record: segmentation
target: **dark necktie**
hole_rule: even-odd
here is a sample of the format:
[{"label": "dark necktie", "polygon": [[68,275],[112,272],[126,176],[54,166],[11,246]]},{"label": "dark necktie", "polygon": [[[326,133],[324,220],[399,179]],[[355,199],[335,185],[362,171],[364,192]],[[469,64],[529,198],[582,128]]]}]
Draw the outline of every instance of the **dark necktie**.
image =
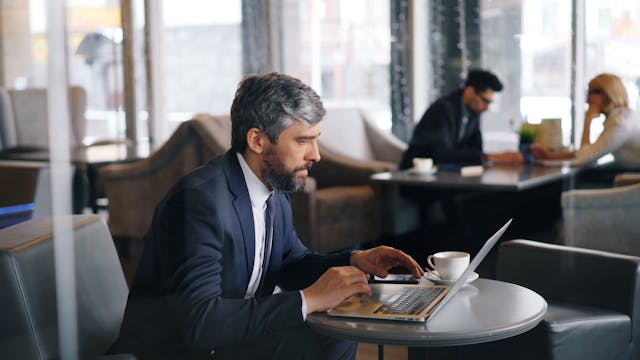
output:
[{"label": "dark necktie", "polygon": [[270,195],[266,202],[265,221],[265,240],[262,265],[262,270],[260,282],[257,292],[257,294],[261,294],[263,290],[264,283],[268,270],[271,251],[274,231],[273,226],[274,221],[275,203],[275,196]]},{"label": "dark necktie", "polygon": [[467,123],[468,123],[468,116],[465,114],[463,114],[463,116],[461,120],[460,125],[458,136],[458,142],[462,141],[465,135]]}]

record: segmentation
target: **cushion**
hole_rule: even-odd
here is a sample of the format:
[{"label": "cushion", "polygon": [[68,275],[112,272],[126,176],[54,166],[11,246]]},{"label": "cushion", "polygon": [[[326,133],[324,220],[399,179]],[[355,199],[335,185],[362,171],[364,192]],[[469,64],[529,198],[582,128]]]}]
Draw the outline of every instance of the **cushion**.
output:
[{"label": "cushion", "polygon": [[350,157],[361,160],[372,160],[376,159],[372,151],[367,132],[361,113],[357,108],[336,108],[332,109],[328,109],[325,117],[321,124],[322,135],[318,140],[319,144],[328,149],[341,154],[348,154]]}]

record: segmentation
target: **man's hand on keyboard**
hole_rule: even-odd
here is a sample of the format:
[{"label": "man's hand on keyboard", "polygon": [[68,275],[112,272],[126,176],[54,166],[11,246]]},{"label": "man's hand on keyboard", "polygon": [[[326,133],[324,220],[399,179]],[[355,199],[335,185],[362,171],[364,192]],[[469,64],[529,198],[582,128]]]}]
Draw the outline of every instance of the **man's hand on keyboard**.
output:
[{"label": "man's hand on keyboard", "polygon": [[346,266],[342,267],[334,267],[329,269],[311,286],[303,290],[304,295],[307,305],[307,314],[318,311],[324,311],[333,308],[350,296],[356,294],[364,294],[371,295],[371,290],[368,284],[368,276],[356,267],[352,266]]}]

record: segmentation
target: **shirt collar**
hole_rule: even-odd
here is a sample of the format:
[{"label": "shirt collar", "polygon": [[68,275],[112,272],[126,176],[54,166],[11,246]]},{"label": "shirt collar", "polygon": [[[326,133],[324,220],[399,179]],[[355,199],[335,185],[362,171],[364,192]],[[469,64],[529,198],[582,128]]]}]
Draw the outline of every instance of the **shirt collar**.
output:
[{"label": "shirt collar", "polygon": [[266,201],[271,194],[271,193],[261,180],[260,180],[249,166],[244,158],[240,153],[236,153],[242,171],[246,182],[249,193],[250,199],[254,207],[260,208],[263,207]]}]

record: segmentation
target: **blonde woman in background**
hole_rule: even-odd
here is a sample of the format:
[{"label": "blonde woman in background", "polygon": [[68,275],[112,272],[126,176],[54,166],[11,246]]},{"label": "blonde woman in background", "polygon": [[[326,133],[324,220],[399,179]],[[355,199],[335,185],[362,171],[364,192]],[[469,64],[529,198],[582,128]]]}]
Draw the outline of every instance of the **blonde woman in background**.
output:
[{"label": "blonde woman in background", "polygon": [[[531,151],[537,159],[574,159],[581,165],[594,161],[606,154],[612,153],[615,160],[614,167],[629,169],[640,169],[640,119],[637,113],[630,108],[627,92],[620,78],[612,74],[604,73],[598,75],[589,82],[588,93],[588,102],[589,106],[585,114],[584,125],[580,148],[576,151],[554,151],[538,146],[532,147]],[[590,130],[592,120],[600,116],[600,114],[604,114],[606,118],[603,124],[604,128],[594,143],[590,142]]]}]

